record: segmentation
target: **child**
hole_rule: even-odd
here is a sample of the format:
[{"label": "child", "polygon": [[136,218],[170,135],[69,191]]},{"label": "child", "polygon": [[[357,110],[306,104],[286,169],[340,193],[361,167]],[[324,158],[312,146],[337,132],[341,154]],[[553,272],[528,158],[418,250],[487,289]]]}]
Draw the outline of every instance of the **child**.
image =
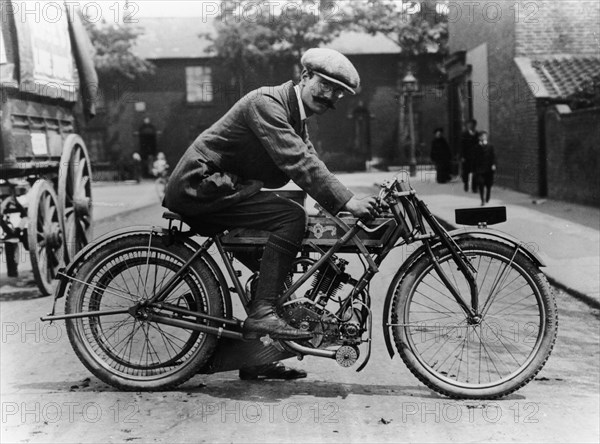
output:
[{"label": "child", "polygon": [[138,184],[141,180],[142,174],[142,170],[141,163],[142,159],[139,153],[135,152],[132,154],[131,167],[131,173],[133,176],[133,178]]},{"label": "child", "polygon": [[164,178],[168,176],[168,172],[169,166],[166,160],[166,158],[163,152],[159,152],[156,159],[153,164],[152,172],[155,177],[160,177]]},{"label": "child", "polygon": [[[494,175],[496,168],[496,159],[493,145],[488,143],[488,133],[484,131],[481,131],[478,136],[479,143],[474,148],[472,154],[472,164],[475,183],[479,190],[482,206],[489,202],[493,183]],[[484,186],[485,188],[485,199],[484,196]]]}]

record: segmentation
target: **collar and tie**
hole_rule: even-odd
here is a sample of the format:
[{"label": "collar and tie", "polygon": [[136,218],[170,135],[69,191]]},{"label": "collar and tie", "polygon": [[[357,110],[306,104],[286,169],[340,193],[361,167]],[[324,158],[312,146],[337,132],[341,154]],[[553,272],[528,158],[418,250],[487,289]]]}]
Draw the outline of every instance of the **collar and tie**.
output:
[{"label": "collar and tie", "polygon": [[300,89],[300,85],[295,85],[294,90],[296,94],[297,99],[300,113],[301,125],[301,136],[304,141],[307,137],[307,133],[306,122],[307,118],[306,113],[303,102],[301,98]]}]

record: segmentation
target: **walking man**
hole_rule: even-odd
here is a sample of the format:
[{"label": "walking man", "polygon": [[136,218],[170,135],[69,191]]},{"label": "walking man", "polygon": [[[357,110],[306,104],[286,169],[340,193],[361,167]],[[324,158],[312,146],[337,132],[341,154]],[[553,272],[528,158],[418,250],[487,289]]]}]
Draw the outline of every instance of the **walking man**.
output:
[{"label": "walking man", "polygon": [[[469,188],[469,176],[472,171],[472,152],[478,143],[478,137],[476,128],[478,122],[474,119],[469,119],[466,124],[466,128],[461,137],[461,174],[465,192],[467,192]],[[471,180],[471,188],[473,192],[477,192],[474,177]]]},{"label": "walking man", "polygon": [[495,151],[493,145],[488,143],[488,133],[482,130],[479,134],[479,143],[474,147],[473,154],[473,170],[474,180],[480,194],[482,207],[489,202],[491,194],[491,189],[493,185],[494,175],[496,168],[496,160]]}]

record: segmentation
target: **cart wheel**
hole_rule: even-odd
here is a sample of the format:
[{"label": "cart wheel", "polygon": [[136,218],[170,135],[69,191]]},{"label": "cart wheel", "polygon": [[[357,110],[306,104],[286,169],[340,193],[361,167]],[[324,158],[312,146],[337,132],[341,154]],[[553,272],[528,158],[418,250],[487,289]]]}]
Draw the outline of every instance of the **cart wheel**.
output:
[{"label": "cart wheel", "polygon": [[59,173],[59,186],[58,193],[64,221],[65,231],[65,259],[67,263],[92,239],[92,186],[91,167],[88,154],[84,143],[79,135],[69,135],[64,144]]},{"label": "cart wheel", "polygon": [[59,269],[64,263],[64,227],[58,205],[58,198],[50,182],[41,179],[36,181],[29,193],[27,243],[34,276],[37,285],[43,295],[48,295],[52,293],[55,278]]}]

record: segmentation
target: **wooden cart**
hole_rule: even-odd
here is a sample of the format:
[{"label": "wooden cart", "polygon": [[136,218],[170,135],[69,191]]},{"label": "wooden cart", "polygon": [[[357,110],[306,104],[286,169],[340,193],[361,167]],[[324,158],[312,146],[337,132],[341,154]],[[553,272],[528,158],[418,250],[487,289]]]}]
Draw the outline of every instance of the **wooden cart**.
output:
[{"label": "wooden cart", "polygon": [[70,261],[74,254],[92,239],[92,178],[90,160],[83,139],[78,135],[75,108],[78,103],[86,117],[93,115],[97,78],[93,66],[92,47],[79,16],[62,5],[62,15],[49,18],[20,13],[19,4],[1,1],[2,36],[0,40],[1,100],[0,175],[0,241],[6,256],[6,271],[9,277],[18,276],[18,265],[26,256],[22,248],[28,251],[36,283],[43,295],[52,293],[54,278],[59,268]]}]

